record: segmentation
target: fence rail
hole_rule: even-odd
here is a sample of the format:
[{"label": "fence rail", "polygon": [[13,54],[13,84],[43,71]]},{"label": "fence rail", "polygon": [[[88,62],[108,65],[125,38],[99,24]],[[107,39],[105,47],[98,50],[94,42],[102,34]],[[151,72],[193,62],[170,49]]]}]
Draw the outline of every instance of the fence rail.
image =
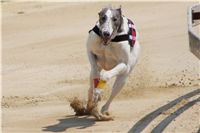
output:
[{"label": "fence rail", "polygon": [[[200,59],[200,35],[196,32],[194,31],[194,27],[199,26],[200,26],[199,23],[200,25],[200,4],[192,6],[188,9],[188,33],[189,37],[190,51],[196,56]],[[200,31],[200,27],[198,31],[199,33]]]}]

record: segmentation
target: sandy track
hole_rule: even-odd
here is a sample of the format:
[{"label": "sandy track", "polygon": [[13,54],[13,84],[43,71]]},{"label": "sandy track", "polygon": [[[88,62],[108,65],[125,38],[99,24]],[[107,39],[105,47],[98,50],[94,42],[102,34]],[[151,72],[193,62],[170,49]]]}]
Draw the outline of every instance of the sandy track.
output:
[{"label": "sandy track", "polygon": [[[69,106],[69,102],[63,102],[66,100],[56,101],[42,102],[38,102],[38,104],[33,103],[28,105],[24,104],[23,106],[13,107],[4,107],[3,118],[4,118],[3,127],[3,131],[8,132],[60,132],[64,131],[73,132],[93,132],[91,131],[100,132],[131,132],[135,130],[136,132],[142,128],[144,132],[149,132],[155,127],[162,121],[168,117],[173,116],[178,116],[177,110],[186,105],[191,101],[199,97],[199,88],[198,90],[190,88],[185,89],[179,88],[173,88],[165,91],[155,90],[153,91],[158,93],[154,94],[147,89],[144,93],[145,97],[141,96],[135,96],[135,98],[131,99],[116,100],[112,105],[111,112],[115,117],[115,121],[103,122],[95,122],[95,118],[86,116],[79,117],[73,116],[74,112]],[[173,122],[169,125],[174,128],[167,127],[164,132],[196,132],[199,127],[199,118],[198,120],[199,112],[199,104],[195,104],[189,111],[185,110],[186,114],[182,114],[180,113],[183,118],[176,118],[176,121],[171,121]],[[191,92],[191,90],[196,91],[196,92],[177,99],[179,100],[172,101],[175,97]],[[162,107],[162,110],[157,108],[167,104],[168,104],[168,107]],[[153,121],[147,120],[142,120],[148,116]],[[183,119],[186,123],[179,122],[179,119]],[[150,112],[155,112],[153,114]],[[175,111],[175,115],[173,114]]]},{"label": "sandy track", "polygon": [[[166,117],[162,119],[164,120],[160,120],[155,127],[151,129],[152,131],[150,132],[155,133],[163,132],[164,129],[177,117],[182,113],[198,102],[200,101],[200,89],[197,89],[184,95],[168,103],[167,104],[160,107],[154,111],[148,114],[136,123],[129,131],[130,132],[139,133],[143,131],[155,118],[160,116],[158,115],[163,115]],[[193,99],[194,100],[189,100],[189,99]],[[155,122],[154,123],[155,125]]]},{"label": "sandy track", "polygon": [[[111,107],[111,112],[116,117],[114,121],[106,122],[95,122],[94,118],[85,116],[81,117],[73,117],[74,113],[69,106],[69,99],[76,96],[86,100],[87,94],[89,71],[90,70],[85,48],[85,44],[88,30],[93,27],[97,19],[97,13],[106,3],[36,3],[32,2],[20,3],[4,2],[2,5],[2,29],[3,33],[2,38],[3,43],[2,47],[3,73],[3,91],[2,105],[3,113],[3,132],[7,133],[16,132],[57,132],[61,131],[76,132],[125,132],[132,131],[135,124],[148,114],[171,101],[183,95],[199,88],[200,77],[199,62],[189,51],[188,45],[186,13],[188,6],[192,4],[188,2],[172,2],[156,3],[150,2],[122,3],[123,12],[125,16],[128,16],[135,21],[139,31],[142,48],[142,53],[139,62],[134,71],[130,76],[126,85],[118,97],[116,98]],[[169,125],[165,128],[164,132],[180,132],[182,133],[195,132],[199,129],[199,103],[195,100],[200,96],[198,95],[191,98],[179,101],[175,107],[160,115],[143,129],[143,132],[147,133],[154,129],[162,120],[165,125],[170,120]],[[106,91],[104,100],[106,99],[111,89],[112,80],[108,86]],[[185,112],[178,111],[182,106]],[[172,115],[177,111],[179,115]],[[113,3],[113,5],[119,5],[120,3]]]}]

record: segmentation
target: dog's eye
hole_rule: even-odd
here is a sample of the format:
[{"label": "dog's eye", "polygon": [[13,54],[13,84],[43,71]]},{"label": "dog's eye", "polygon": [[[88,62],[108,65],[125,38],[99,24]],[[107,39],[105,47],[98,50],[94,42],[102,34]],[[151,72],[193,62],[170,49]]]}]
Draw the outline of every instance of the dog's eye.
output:
[{"label": "dog's eye", "polygon": [[107,20],[106,19],[106,16],[104,16],[100,19],[103,21]]},{"label": "dog's eye", "polygon": [[118,20],[117,19],[115,16],[113,19],[114,22]]}]

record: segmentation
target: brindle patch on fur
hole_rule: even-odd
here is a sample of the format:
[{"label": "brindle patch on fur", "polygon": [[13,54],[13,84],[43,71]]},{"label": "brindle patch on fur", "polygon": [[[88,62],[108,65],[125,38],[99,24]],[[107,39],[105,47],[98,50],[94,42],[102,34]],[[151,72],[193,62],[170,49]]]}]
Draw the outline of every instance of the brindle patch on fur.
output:
[{"label": "brindle patch on fur", "polygon": [[113,19],[112,17],[115,28],[119,28],[117,30],[117,32],[122,32],[122,30],[123,30],[121,26],[122,26],[123,20],[122,15],[121,8],[117,9],[115,9],[111,12],[113,12]]},{"label": "brindle patch on fur", "polygon": [[103,25],[103,22],[104,24],[107,18],[107,16],[105,15],[108,9],[109,8],[104,8],[98,13],[99,15],[99,21],[100,25]]}]

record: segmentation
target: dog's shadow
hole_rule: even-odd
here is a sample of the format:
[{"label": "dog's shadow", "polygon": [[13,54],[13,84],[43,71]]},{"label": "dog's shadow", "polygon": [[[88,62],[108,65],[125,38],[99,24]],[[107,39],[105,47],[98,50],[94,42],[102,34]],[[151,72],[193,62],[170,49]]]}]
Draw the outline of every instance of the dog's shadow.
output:
[{"label": "dog's shadow", "polygon": [[62,119],[58,119],[59,123],[52,125],[48,125],[50,126],[43,127],[43,131],[59,132],[66,131],[67,131],[67,129],[76,127],[78,129],[83,129],[94,125],[95,123],[95,119],[93,118],[88,117],[90,116],[76,116],[72,115],[74,116],[66,116],[66,117]]}]

